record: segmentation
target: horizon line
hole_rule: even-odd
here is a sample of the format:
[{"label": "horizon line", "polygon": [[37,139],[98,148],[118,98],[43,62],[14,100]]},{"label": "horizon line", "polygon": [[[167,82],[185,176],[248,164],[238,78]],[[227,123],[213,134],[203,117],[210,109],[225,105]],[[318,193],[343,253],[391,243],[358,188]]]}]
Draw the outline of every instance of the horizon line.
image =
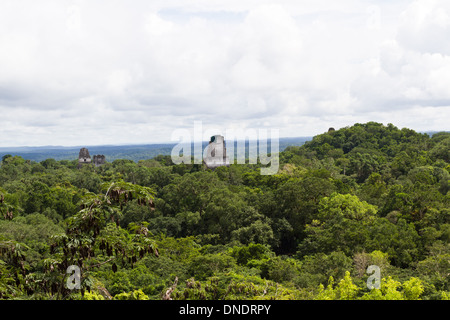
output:
[{"label": "horizon line", "polygon": [[[0,146],[0,150],[4,149],[23,148],[69,148],[98,147],[119,147],[134,146],[157,145],[176,145],[181,142],[171,141],[169,142],[162,142],[134,143],[112,144],[104,144],[82,145],[39,145],[35,146],[31,145],[5,146]],[[312,138],[318,135],[320,135],[327,132],[317,134],[308,136],[289,136],[279,137],[279,139],[287,139]],[[450,132],[450,131],[446,130],[428,130],[424,131],[416,131],[417,133],[426,134],[433,133]],[[209,142],[206,140],[201,140],[202,143]],[[195,140],[190,143],[200,142]],[[335,130],[337,131],[341,129],[346,128],[344,127]],[[245,139],[245,141],[253,141],[251,140]],[[402,128],[398,128],[401,130]]]},{"label": "horizon line", "polygon": [[[172,141],[170,142],[136,143],[114,144],[109,144],[87,145],[42,145],[36,146],[28,145],[12,146],[8,146],[4,147],[0,146],[0,150],[2,149],[17,148],[72,148],[95,147],[115,147],[134,146],[157,145],[176,145],[181,143]],[[279,137],[279,139],[297,139],[312,138],[315,136],[297,136],[293,137]],[[208,140],[202,140],[201,143],[208,143]],[[192,141],[191,143],[200,142],[198,141]],[[246,138],[245,141],[249,141]],[[240,139],[236,141],[241,141]],[[270,138],[267,139],[270,140]],[[249,140],[252,141],[254,140]]]}]

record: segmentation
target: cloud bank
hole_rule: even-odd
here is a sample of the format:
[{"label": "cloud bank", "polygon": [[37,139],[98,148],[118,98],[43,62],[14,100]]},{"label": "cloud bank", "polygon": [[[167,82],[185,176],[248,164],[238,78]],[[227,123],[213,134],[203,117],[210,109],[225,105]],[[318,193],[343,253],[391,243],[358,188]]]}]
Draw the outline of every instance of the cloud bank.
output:
[{"label": "cloud bank", "polygon": [[450,4],[445,0],[345,1],[201,1],[49,1],[3,0],[0,5],[0,146],[39,145],[89,145],[167,142],[175,128],[193,128],[194,121],[202,121],[205,127],[234,128],[275,128],[280,130],[280,136],[307,136],[359,122],[376,121],[419,130],[449,130],[450,106]]}]

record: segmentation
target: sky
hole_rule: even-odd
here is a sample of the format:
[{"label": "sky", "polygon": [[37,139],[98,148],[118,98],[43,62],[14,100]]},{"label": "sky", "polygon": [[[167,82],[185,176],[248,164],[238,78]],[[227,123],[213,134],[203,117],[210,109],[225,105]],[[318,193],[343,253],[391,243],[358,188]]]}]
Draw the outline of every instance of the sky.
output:
[{"label": "sky", "polygon": [[172,142],[171,135],[178,129],[193,130],[194,123],[201,121],[204,129],[232,130],[236,128],[261,130],[278,129],[280,137],[313,136],[334,129],[372,121],[423,131],[449,130],[450,108],[450,1],[444,0],[301,0],[126,0],[0,0],[0,147],[61,145],[67,146]]}]

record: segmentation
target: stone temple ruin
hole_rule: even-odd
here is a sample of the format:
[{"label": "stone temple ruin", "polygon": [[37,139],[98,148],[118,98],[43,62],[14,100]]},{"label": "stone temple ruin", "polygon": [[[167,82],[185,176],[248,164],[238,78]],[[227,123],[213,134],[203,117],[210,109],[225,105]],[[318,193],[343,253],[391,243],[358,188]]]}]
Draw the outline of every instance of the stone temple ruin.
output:
[{"label": "stone temple ruin", "polygon": [[97,167],[105,163],[105,156],[103,155],[94,155],[93,160],[95,166]]},{"label": "stone temple ruin", "polygon": [[105,163],[105,156],[103,155],[94,155],[93,160],[93,162],[91,158],[89,152],[87,148],[81,148],[79,154],[78,164],[78,168],[80,168],[84,165],[90,165],[92,162],[97,167]]},{"label": "stone temple ruin", "polygon": [[204,162],[208,169],[214,169],[221,166],[230,166],[229,159],[226,153],[226,146],[225,141],[223,136],[219,135],[216,135],[211,137],[208,145],[206,151],[206,157],[204,158]]}]

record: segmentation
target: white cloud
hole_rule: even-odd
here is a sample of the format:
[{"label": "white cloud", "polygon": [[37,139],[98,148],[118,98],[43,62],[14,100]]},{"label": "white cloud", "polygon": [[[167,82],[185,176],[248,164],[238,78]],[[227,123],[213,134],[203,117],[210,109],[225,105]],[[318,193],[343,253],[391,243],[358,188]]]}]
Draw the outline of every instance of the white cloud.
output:
[{"label": "white cloud", "polygon": [[398,32],[398,39],[401,44],[412,50],[424,53],[435,53],[450,54],[450,44],[448,40],[448,36],[450,32],[450,2],[443,0],[416,0],[400,15],[400,24]]},{"label": "white cloud", "polygon": [[[22,1],[3,0],[0,5],[0,106],[3,122],[0,132],[0,145],[70,145],[110,143],[140,143],[166,141],[177,127],[193,127],[193,120],[201,120],[207,125],[226,127],[264,126],[278,128],[281,136],[312,135],[325,131],[331,126],[346,126],[356,122],[376,121],[407,124],[416,129],[448,129],[442,119],[450,104],[450,48],[447,40],[450,26],[450,6],[444,1],[416,1],[400,0],[385,2],[347,0],[338,2],[329,0],[312,1],[223,1],[134,1],[132,6],[126,1],[110,1],[107,5],[99,1]],[[428,112],[425,118],[421,110]]]}]

